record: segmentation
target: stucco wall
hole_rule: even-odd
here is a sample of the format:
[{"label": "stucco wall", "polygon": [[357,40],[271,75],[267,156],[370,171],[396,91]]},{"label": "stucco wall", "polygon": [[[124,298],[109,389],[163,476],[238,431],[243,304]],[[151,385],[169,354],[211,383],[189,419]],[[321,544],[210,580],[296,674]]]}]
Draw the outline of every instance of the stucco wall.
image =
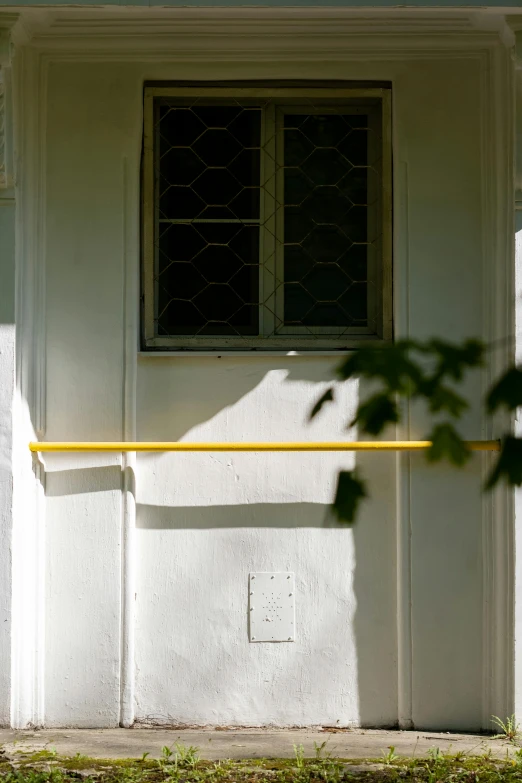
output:
[{"label": "stucco wall", "polygon": [[[324,525],[338,467],[355,461],[350,455],[141,455],[136,465],[136,718],[184,723],[235,724],[394,724],[398,721],[397,537],[411,529],[411,625],[413,720],[417,726],[472,729],[482,726],[483,563],[480,457],[459,474],[447,467],[427,468],[421,457],[357,456],[372,493],[355,528],[341,529]],[[125,388],[124,270],[138,272],[139,245],[127,240],[138,223],[142,90],[144,79],[325,78],[392,80],[395,178],[395,321],[397,334],[458,338],[483,334],[480,61],[446,58],[344,64],[273,62],[238,66],[233,64],[53,63],[49,66],[46,141],[46,298],[47,391],[46,438],[53,440],[109,440],[123,437],[123,400],[135,398],[137,439],[242,440],[343,438],[343,424],[355,407],[359,390],[355,384],[343,390],[340,403],[309,425],[306,415],[336,363],[331,357],[143,357],[138,360],[136,389]],[[46,458],[46,725],[116,725],[118,721],[121,629],[121,471],[117,458],[81,455]],[[296,571],[297,642],[250,645],[247,633],[247,578],[250,570]],[[425,413],[414,409],[406,438],[426,435]],[[481,437],[481,420],[473,408],[462,428],[468,438]],[[476,379],[467,390],[476,403],[482,390]]]},{"label": "stucco wall", "polygon": [[13,487],[13,409],[15,370],[15,206],[10,198],[0,206],[0,235],[3,241],[2,254],[2,286],[0,286],[0,554],[0,725],[10,725],[11,621],[12,531]]}]

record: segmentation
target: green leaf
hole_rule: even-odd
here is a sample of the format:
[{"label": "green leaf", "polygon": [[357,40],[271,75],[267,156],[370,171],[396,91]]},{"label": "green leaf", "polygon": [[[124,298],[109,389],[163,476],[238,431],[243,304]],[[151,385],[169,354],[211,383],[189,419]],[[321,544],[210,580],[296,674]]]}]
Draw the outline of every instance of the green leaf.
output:
[{"label": "green leaf", "polygon": [[436,426],[427,438],[433,442],[427,453],[427,457],[429,461],[438,461],[445,458],[457,466],[462,466],[470,458],[471,453],[452,425],[448,423],[444,423]]},{"label": "green leaf", "polygon": [[405,340],[390,344],[362,347],[353,352],[337,369],[338,375],[343,381],[353,377],[363,377],[374,380],[382,380],[389,392],[397,392],[407,395],[412,395],[423,378],[423,374],[419,364],[411,359],[409,353],[416,344],[411,341]]},{"label": "green leaf", "polygon": [[349,523],[354,523],[360,501],[367,496],[365,484],[357,475],[356,471],[341,471],[339,474],[337,488],[335,498],[332,507],[333,512],[340,522]]},{"label": "green leaf", "polygon": [[333,387],[330,387],[321,397],[316,403],[313,408],[310,414],[309,419],[313,419],[320,411],[325,403],[330,402],[334,400],[334,396]]},{"label": "green leaf", "polygon": [[489,412],[493,412],[503,405],[509,410],[513,410],[522,405],[522,369],[515,367],[511,367],[499,380],[490,391],[487,398],[487,405]]},{"label": "green leaf", "polygon": [[432,412],[446,411],[456,418],[460,416],[465,409],[469,407],[467,401],[451,389],[441,384],[437,384],[428,397],[429,407]]},{"label": "green leaf", "polygon": [[514,485],[518,486],[522,485],[522,439],[516,438],[512,436],[508,436],[503,440],[502,447],[497,463],[488,480],[486,486],[487,490],[493,488],[500,480],[504,480],[508,485]]},{"label": "green leaf", "polygon": [[437,359],[437,375],[441,376],[448,376],[458,381],[461,380],[465,369],[479,367],[483,365],[485,348],[483,342],[473,339],[466,340],[461,346],[451,344],[445,341],[434,339],[426,343],[425,350],[435,355]]},{"label": "green leaf", "polygon": [[399,414],[397,406],[394,400],[385,393],[375,395],[365,402],[359,405],[356,416],[350,426],[358,424],[363,431],[373,435],[379,435],[387,424],[399,422]]}]

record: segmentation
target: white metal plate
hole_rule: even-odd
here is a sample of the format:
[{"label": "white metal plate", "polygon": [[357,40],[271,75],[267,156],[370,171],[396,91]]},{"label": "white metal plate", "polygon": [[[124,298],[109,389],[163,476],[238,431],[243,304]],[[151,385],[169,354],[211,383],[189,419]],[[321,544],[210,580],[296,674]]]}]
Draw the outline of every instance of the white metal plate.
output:
[{"label": "white metal plate", "polygon": [[256,572],[249,575],[249,625],[251,642],[291,642],[295,640],[295,578],[292,572]]}]

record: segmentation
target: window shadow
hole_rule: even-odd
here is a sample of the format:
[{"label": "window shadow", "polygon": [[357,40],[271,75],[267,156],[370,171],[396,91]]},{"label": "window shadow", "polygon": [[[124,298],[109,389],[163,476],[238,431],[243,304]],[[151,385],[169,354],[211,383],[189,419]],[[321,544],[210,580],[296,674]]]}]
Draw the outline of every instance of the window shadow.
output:
[{"label": "window shadow", "polygon": [[[288,454],[138,454],[136,553],[138,574],[136,608],[137,716],[161,723],[278,725],[389,726],[397,722],[395,479],[395,455],[357,454],[357,462],[371,481],[372,498],[364,506],[355,527],[335,524],[329,509],[339,467],[355,465],[355,454],[294,455],[290,464]],[[346,437],[343,427],[359,394],[357,384],[340,391],[341,407],[326,411],[308,427],[308,415],[325,382],[330,382],[337,358],[257,357],[220,362],[217,358],[160,359],[142,373],[138,386],[138,440],[331,440]],[[120,465],[100,466],[101,455],[47,455],[46,494],[51,503],[47,519],[49,548],[64,534],[71,537],[78,553],[93,547],[87,521],[106,507],[102,493],[111,493],[113,507],[123,484]],[[297,643],[250,645],[247,634],[248,573],[259,570],[296,572]],[[92,495],[88,512],[78,515],[72,496]],[[64,644],[58,631],[51,647]],[[61,552],[66,551],[66,541],[60,541]],[[74,590],[64,579],[63,589]],[[270,502],[248,502],[266,497]]]}]

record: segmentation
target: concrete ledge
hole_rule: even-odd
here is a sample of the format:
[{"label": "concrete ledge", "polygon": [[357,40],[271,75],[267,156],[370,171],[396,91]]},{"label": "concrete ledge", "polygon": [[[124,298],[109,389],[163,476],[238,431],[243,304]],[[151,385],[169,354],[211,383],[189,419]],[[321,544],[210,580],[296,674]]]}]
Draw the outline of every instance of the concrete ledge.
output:
[{"label": "concrete ledge", "polygon": [[59,755],[74,755],[78,753],[96,758],[116,758],[141,757],[144,752],[149,752],[152,757],[160,757],[163,745],[171,746],[177,742],[198,747],[202,758],[206,760],[260,758],[288,758],[294,756],[294,745],[303,744],[306,757],[315,757],[315,745],[327,741],[326,751],[335,757],[352,759],[379,758],[393,745],[397,754],[404,756],[426,756],[430,749],[437,748],[448,754],[463,752],[471,756],[489,753],[498,758],[514,753],[518,748],[508,742],[483,735],[440,733],[416,731],[298,729],[233,729],[227,730],[201,729],[134,728],[130,729],[51,729],[24,731],[0,730],[0,742],[9,754],[18,751],[31,752],[53,747]]}]

